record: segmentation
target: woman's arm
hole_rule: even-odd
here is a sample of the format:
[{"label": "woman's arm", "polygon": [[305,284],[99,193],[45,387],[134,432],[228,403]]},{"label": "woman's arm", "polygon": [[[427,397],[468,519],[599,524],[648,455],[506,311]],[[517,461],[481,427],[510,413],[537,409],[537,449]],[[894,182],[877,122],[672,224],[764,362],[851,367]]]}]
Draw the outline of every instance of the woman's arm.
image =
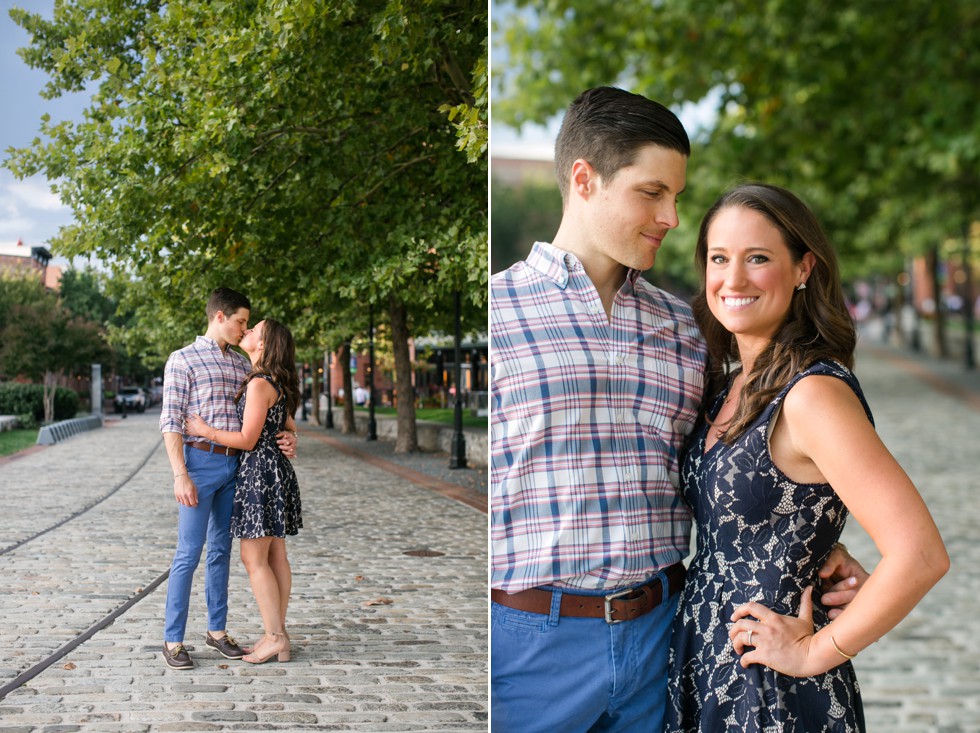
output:
[{"label": "woman's arm", "polygon": [[809,676],[827,671],[869,646],[899,623],[949,568],[949,559],[937,527],[911,480],[880,440],[857,397],[846,383],[834,377],[814,376],[801,380],[785,397],[782,415],[790,444],[801,459],[808,459],[834,490],[875,543],[883,557],[848,607],[832,622],[814,635],[806,598],[799,617],[782,616],[753,603],[737,608],[730,634],[737,652],[744,650],[750,628],[754,649],[743,655],[742,665],[761,663],[793,676]]},{"label": "woman's arm", "polygon": [[188,434],[201,437],[228,447],[246,450],[250,450],[254,448],[261,434],[268,411],[279,397],[274,386],[264,378],[253,378],[248,384],[244,398],[246,401],[241,432],[218,430],[211,427],[195,414],[185,420],[185,429]]}]

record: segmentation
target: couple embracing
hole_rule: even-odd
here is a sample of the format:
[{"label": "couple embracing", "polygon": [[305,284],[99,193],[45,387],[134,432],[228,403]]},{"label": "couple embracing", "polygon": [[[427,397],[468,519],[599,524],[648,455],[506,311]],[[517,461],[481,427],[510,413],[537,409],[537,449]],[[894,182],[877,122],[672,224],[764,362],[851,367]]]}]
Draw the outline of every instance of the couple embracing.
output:
[{"label": "couple embracing", "polygon": [[[168,582],[163,652],[164,661],[173,670],[191,669],[195,665],[184,645],[192,580],[206,543],[207,547],[205,584],[208,623],[205,644],[226,658],[261,664],[275,657],[282,662],[290,659],[290,641],[284,625],[291,588],[291,573],[284,536],[297,534],[302,525],[299,485],[288,457],[295,457],[296,442],[294,416],[300,395],[295,366],[295,346],[291,333],[281,323],[268,318],[248,329],[251,306],[246,296],[228,288],[214,289],[206,305],[208,328],[191,344],[171,354],[165,367],[164,394],[160,425],[174,477],[174,493],[178,506],[178,540]],[[240,550],[266,633],[250,648],[242,648],[226,630],[232,537],[240,538]],[[246,360],[231,348],[237,345],[250,357]]]},{"label": "couple embracing", "polygon": [[[853,368],[856,333],[845,305],[836,256],[814,215],[795,194],[773,185],[743,184],[726,193],[706,212],[694,254],[702,287],[690,306],[643,280],[668,232],[677,226],[677,199],[685,187],[690,144],[681,123],[662,104],[608,86],[583,92],[569,107],[556,143],[555,163],[564,211],[553,243],[536,243],[526,260],[491,278],[491,729],[497,733],[589,732],[864,731],[863,711],[851,659],[897,624],[948,569],[949,560],[936,526],[912,482],[879,439]],[[883,557],[869,576],[838,542],[848,513],[871,535]],[[686,569],[692,519],[697,529],[696,555]]]}]

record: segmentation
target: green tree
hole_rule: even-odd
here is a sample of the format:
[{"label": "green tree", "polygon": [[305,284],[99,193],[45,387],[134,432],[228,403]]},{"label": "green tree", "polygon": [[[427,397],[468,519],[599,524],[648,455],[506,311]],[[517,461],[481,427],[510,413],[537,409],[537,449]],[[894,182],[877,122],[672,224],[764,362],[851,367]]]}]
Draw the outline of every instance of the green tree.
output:
[{"label": "green tree", "polygon": [[99,325],[80,316],[74,316],[62,305],[57,296],[43,289],[38,279],[33,277],[20,279],[5,277],[0,280],[0,314],[2,318],[2,330],[0,334],[0,371],[10,376],[21,376],[43,385],[44,421],[51,422],[54,418],[54,403],[56,389],[65,378],[87,370],[91,363],[102,361],[110,355]]},{"label": "green tree", "polygon": [[[112,0],[76,0],[57,4],[52,21],[14,9],[10,15],[32,34],[32,44],[21,53],[27,63],[50,74],[47,96],[97,86],[83,122],[42,121],[42,135],[29,148],[11,151],[6,165],[19,176],[46,173],[76,217],[50,244],[65,255],[94,254],[115,268],[121,309],[134,313],[133,327],[112,332],[135,352],[154,351],[162,355],[199,332],[202,324],[190,318],[213,286],[228,285],[249,294],[256,314],[275,316],[290,325],[300,344],[319,339],[357,318],[371,302],[380,308],[396,301],[421,320],[459,279],[458,268],[426,269],[432,259],[456,263],[487,260],[485,152],[487,8],[481,2],[353,0],[186,0],[134,4]],[[469,297],[484,306],[485,289],[477,276]]]},{"label": "green tree", "polygon": [[899,271],[908,257],[925,253],[947,237],[963,238],[970,223],[980,218],[980,117],[976,114],[980,61],[974,45],[980,29],[980,9],[968,0],[935,3],[924,0],[838,4],[688,0],[623,6],[610,0],[559,0],[541,5],[520,0],[512,5],[522,11],[500,14],[507,24],[496,29],[506,52],[507,65],[493,70],[497,92],[493,113],[511,124],[548,119],[585,87],[615,83],[674,106],[714,99],[715,124],[700,133],[692,160],[685,211],[701,212],[721,191],[740,179],[760,179],[789,186],[813,204],[841,253],[846,271],[853,276],[882,268]]}]

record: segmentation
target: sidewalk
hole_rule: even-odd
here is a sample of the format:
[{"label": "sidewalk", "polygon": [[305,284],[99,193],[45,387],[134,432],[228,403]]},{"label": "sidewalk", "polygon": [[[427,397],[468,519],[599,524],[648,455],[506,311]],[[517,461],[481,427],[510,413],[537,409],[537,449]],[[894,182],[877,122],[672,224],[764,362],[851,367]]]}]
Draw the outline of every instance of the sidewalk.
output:
[{"label": "sidewalk", "polygon": [[[293,641],[293,661],[255,666],[229,661],[206,649],[202,564],[196,577],[186,641],[198,666],[187,673],[167,669],[160,655],[166,580],[175,540],[176,515],[168,463],[153,413],[108,420],[105,427],[0,464],[0,483],[7,531],[0,543],[0,570],[5,586],[0,598],[0,689],[69,645],[75,648],[0,699],[0,731],[248,731],[252,730],[453,731],[487,730],[486,513],[446,494],[453,485],[462,498],[486,499],[478,491],[436,477],[441,455],[417,456],[415,466],[393,474],[393,462],[378,454],[369,463],[329,443],[339,440],[318,427],[301,427],[300,452],[295,464],[302,492],[305,528],[288,542],[294,576],[288,627]],[[262,627],[235,545],[232,566],[229,628],[242,642],[258,635]]]},{"label": "sidewalk", "polygon": [[[980,432],[980,375],[964,371],[960,364],[941,361],[884,345],[865,334],[859,342],[856,370],[874,414],[879,435],[918,487],[941,531],[953,564],[949,572],[900,625],[857,657],[854,664],[862,691],[870,733],[980,733],[980,667],[977,663],[980,641],[980,618],[976,612],[976,599],[980,589],[980,504],[977,500],[977,437]],[[851,518],[841,540],[871,570],[881,557],[866,532]]]}]

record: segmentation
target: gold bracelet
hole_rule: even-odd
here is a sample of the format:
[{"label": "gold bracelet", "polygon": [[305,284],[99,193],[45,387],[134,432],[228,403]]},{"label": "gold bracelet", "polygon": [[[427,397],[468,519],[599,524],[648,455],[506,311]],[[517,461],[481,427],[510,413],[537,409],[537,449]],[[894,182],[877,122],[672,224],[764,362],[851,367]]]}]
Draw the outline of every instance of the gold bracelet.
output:
[{"label": "gold bracelet", "polygon": [[843,657],[849,660],[853,659],[858,655],[850,655],[842,651],[837,644],[832,634],[830,636],[833,646],[838,653]]}]

